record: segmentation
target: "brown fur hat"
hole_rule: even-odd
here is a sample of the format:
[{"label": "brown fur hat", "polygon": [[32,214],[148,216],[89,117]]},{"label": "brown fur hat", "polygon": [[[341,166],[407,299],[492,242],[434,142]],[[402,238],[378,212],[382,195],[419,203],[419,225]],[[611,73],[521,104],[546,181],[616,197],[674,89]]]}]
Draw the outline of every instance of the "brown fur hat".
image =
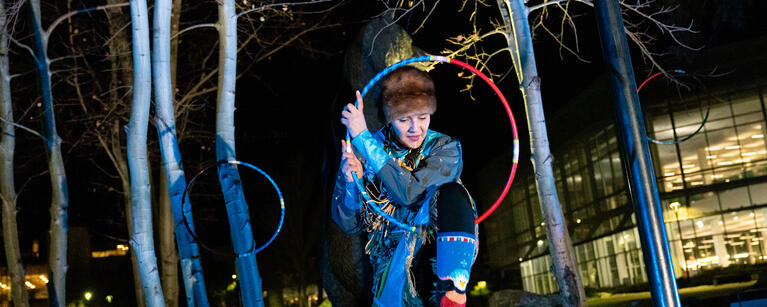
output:
[{"label": "brown fur hat", "polygon": [[412,112],[419,112],[433,114],[437,108],[434,83],[428,73],[411,66],[404,66],[396,69],[387,76],[382,83],[382,110],[387,123],[388,123]]}]

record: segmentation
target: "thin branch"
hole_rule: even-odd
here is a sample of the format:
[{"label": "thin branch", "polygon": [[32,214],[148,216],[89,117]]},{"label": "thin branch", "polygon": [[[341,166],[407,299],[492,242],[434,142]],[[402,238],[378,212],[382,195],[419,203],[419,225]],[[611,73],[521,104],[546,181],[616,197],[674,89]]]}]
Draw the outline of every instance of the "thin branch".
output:
[{"label": "thin branch", "polygon": [[439,4],[440,0],[437,0],[433,5],[431,9],[428,14],[424,17],[421,23],[413,32],[413,34],[417,33],[419,30],[423,28],[426,22],[432,14],[436,8]]},{"label": "thin branch", "polygon": [[47,169],[39,173],[28,177],[18,190],[16,197],[18,199],[19,196],[28,184],[35,178],[48,174],[48,170]]},{"label": "thin branch", "polygon": [[[368,55],[371,55],[374,49],[375,43],[377,41],[377,37],[384,31],[388,28],[394,25],[405,16],[411,12],[412,10],[423,2],[423,0],[419,0],[419,2],[415,3],[412,7],[408,9],[404,9],[404,12],[398,17],[392,21],[385,24],[375,35],[372,40],[370,50]],[[390,8],[375,17],[377,18],[385,15],[388,13],[395,14],[396,10]],[[400,8],[396,9],[399,10],[403,10]]]},{"label": "thin branch", "polygon": [[2,117],[0,117],[0,121],[4,122],[4,123],[12,125],[30,133],[41,138],[44,142],[47,142],[47,138],[41,134],[34,130],[23,125],[15,123],[16,122],[6,120]]},{"label": "thin branch", "polygon": [[266,9],[279,6],[283,8],[283,10],[287,10],[287,8],[291,6],[295,6],[316,4],[333,1],[331,0],[317,0],[313,1],[310,1],[290,3],[277,3],[269,4],[254,8],[249,9],[242,12],[236,15],[235,18],[238,18],[243,15],[248,14],[252,12],[262,11]]},{"label": "thin branch", "polygon": [[572,1],[582,3],[589,6],[593,6],[592,2],[588,0],[552,0],[548,1],[545,1],[542,3],[535,5],[527,7],[527,12],[530,13],[536,10],[542,9],[551,5],[555,5],[560,6],[562,2],[570,2]]},{"label": "thin branch", "polygon": [[622,7],[648,20],[657,26],[662,33],[667,32],[674,42],[683,47],[690,50],[697,51],[702,49],[702,47],[692,47],[680,41],[676,35],[676,32],[698,33],[698,31],[692,30],[693,22],[691,21],[690,25],[686,27],[678,26],[674,24],[667,24],[657,19],[656,15],[670,14],[678,8],[678,6],[668,7],[663,7],[659,10],[650,14],[643,13],[640,9],[643,6],[637,5],[631,5],[621,2]]},{"label": "thin branch", "polygon": [[76,14],[89,12],[99,10],[105,10],[111,8],[129,6],[129,2],[123,2],[125,3],[110,4],[104,5],[72,11],[66,13],[58,18],[50,25],[46,31],[46,36],[50,36],[50,35],[55,28],[59,24],[70,17]]},{"label": "thin branch", "polygon": [[27,45],[22,43],[18,41],[12,37],[8,36],[7,38],[12,42],[18,46],[28,51],[37,64],[39,61],[33,49]]},{"label": "thin branch", "polygon": [[178,32],[170,38],[173,39],[175,39],[176,38],[182,34],[188,31],[199,28],[203,28],[207,27],[216,28],[216,24],[212,23],[206,23],[204,24],[198,24],[184,29]]},{"label": "thin branch", "polygon": [[80,54],[76,55],[72,55],[64,56],[56,58],[50,60],[50,64],[52,64],[59,61],[70,59],[74,59],[84,57]]},{"label": "thin branch", "polygon": [[104,175],[113,179],[118,179],[121,177],[118,175],[114,175],[110,173],[105,169],[100,166],[100,163],[96,162],[93,158],[88,158],[89,162],[99,170],[104,173]]}]

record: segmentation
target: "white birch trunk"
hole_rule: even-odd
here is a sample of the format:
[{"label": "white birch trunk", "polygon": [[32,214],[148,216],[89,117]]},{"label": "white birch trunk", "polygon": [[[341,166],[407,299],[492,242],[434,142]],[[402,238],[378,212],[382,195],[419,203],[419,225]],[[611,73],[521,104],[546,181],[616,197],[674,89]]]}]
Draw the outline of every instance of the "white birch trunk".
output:
[{"label": "white birch trunk", "polygon": [[48,34],[41,24],[40,0],[30,0],[34,37],[37,66],[39,74],[44,112],[44,121],[46,145],[48,156],[48,166],[51,182],[50,228],[49,232],[50,238],[48,265],[50,273],[48,287],[50,305],[63,307],[66,300],[65,296],[67,264],[67,230],[68,192],[66,174],[61,149],[61,140],[57,133],[53,103],[50,64],[50,60],[47,54]]},{"label": "white birch trunk", "polygon": [[164,299],[158,271],[152,231],[151,202],[149,171],[147,156],[147,133],[151,92],[151,75],[148,18],[146,0],[130,0],[133,41],[133,59],[134,67],[133,100],[127,138],[127,152],[130,176],[131,196],[132,229],[130,243],[138,261],[138,268],[147,307],[164,306]]},{"label": "white birch trunk", "polygon": [[6,13],[5,0],[0,0],[0,50],[0,115],[1,119],[0,124],[0,197],[2,201],[2,228],[5,254],[8,271],[10,277],[11,295],[14,306],[29,307],[28,293],[25,284],[25,273],[20,251],[17,221],[16,201],[17,197],[14,184],[14,167],[13,163],[15,150],[15,130],[12,124],[14,120],[11,95],[8,50],[9,39],[6,24],[7,18]]},{"label": "white birch trunk", "polygon": [[528,17],[528,13],[523,0],[497,0],[499,8],[508,31],[506,35],[509,49],[513,60],[519,83],[520,90],[524,99],[530,136],[531,158],[534,168],[536,185],[545,224],[552,265],[550,269],[556,278],[559,288],[563,306],[587,306],[586,299],[581,278],[575,261],[573,248],[557,193],[552,165],[554,157],[550,152],[540,89],[541,84],[536,65]]},{"label": "white birch trunk", "polygon": [[[222,164],[219,168],[219,178],[226,205],[234,252],[237,256],[235,261],[243,306],[263,306],[261,283],[256,260],[256,255],[253,250],[256,244],[253,238],[249,217],[248,205],[245,201],[237,167],[230,164]],[[220,0],[218,5],[219,19],[217,25],[219,36],[219,66],[217,100],[216,133],[216,160],[236,160],[234,123],[237,46],[237,20],[234,0]]]}]

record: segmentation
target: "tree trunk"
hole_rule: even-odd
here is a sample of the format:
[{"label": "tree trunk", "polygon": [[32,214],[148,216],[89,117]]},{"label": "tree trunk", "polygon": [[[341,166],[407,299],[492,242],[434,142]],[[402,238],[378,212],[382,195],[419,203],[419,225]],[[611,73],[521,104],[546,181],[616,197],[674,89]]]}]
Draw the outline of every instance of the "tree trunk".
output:
[{"label": "tree trunk", "polygon": [[587,306],[586,299],[581,278],[575,260],[572,245],[557,193],[552,166],[553,162],[553,156],[550,152],[540,90],[540,77],[538,76],[527,12],[523,0],[498,0],[499,8],[508,32],[506,37],[515,67],[520,88],[525,103],[529,133],[530,133],[531,158],[534,168],[536,185],[546,228],[547,240],[552,261],[551,269],[557,281],[563,306]]},{"label": "tree trunk", "polygon": [[132,225],[131,238],[132,249],[138,260],[138,268],[147,307],[164,306],[164,300],[157,265],[157,260],[155,255],[151,221],[151,199],[147,155],[147,134],[151,89],[151,75],[148,20],[146,2],[142,0],[130,0],[133,41],[133,59],[134,67],[133,100],[127,138],[127,153],[130,176]]},{"label": "tree trunk", "polygon": [[9,39],[6,24],[7,18],[5,4],[5,0],[0,0],[0,50],[0,116],[2,120],[0,124],[0,198],[2,202],[2,228],[5,254],[10,279],[12,299],[14,306],[23,307],[29,307],[28,294],[25,285],[25,275],[23,263],[21,258],[17,223],[16,196],[14,181],[15,130],[12,124],[14,120],[11,95],[8,50]]},{"label": "tree trunk", "polygon": [[[179,291],[178,278],[178,254],[176,249],[173,231],[173,219],[169,191],[166,166],[166,162],[164,158],[160,171],[157,226],[159,239],[161,280],[166,306],[171,307],[178,306]],[[155,94],[156,124],[159,139],[163,140],[163,133],[168,133],[166,128],[160,123],[168,121],[160,117],[159,105],[172,104],[172,88],[170,78],[170,53],[169,49],[171,8],[170,0],[156,0],[153,16],[153,47],[152,62]],[[194,306],[193,300],[188,301],[188,306]],[[165,145],[161,143],[161,152],[165,151]],[[189,292],[187,297],[193,298],[193,293]]]},{"label": "tree trunk", "polygon": [[51,182],[50,231],[49,229],[50,240],[48,264],[50,274],[48,286],[49,294],[49,302],[51,306],[65,306],[65,291],[67,264],[67,226],[68,192],[66,174],[61,151],[61,140],[57,133],[53,106],[50,64],[50,60],[47,54],[48,35],[41,25],[40,0],[31,0],[31,5],[32,23],[34,35],[36,62],[39,74],[44,114],[44,123],[46,147],[48,155],[48,165]]},{"label": "tree trunk", "polygon": [[165,171],[162,167],[160,170],[159,182],[156,186],[159,194],[157,203],[158,211],[157,223],[159,243],[161,282],[165,299],[166,306],[171,307],[178,307],[179,288],[178,281],[178,268],[179,260],[173,233],[173,218],[171,210],[171,202],[166,179]]},{"label": "tree trunk", "polygon": [[[113,109],[127,109],[127,107],[117,107],[125,104],[123,100],[123,91],[117,90],[132,84],[132,66],[129,48],[130,44],[127,32],[123,27],[131,22],[123,8],[106,12],[109,23],[110,39],[108,43],[109,52],[112,56],[109,86],[109,102]],[[130,183],[128,164],[125,156],[126,152],[122,148],[121,135],[124,131],[120,120],[116,119],[108,126],[111,131],[107,144],[103,144],[112,157],[120,178],[123,196],[128,233],[132,233],[133,228],[132,221]],[[145,307],[144,295],[138,270],[138,260],[134,252],[130,252],[132,267],[136,303],[138,307]],[[108,5],[120,3],[123,0],[107,0]]]},{"label": "tree trunk", "polygon": [[[175,225],[176,240],[181,258],[181,265],[187,301],[187,306],[207,306],[208,302],[203,279],[198,247],[188,232],[183,220],[185,214],[187,221],[192,221],[191,206],[182,212],[182,197],[186,182],[177,141],[175,125],[175,116],[173,106],[173,80],[175,76],[175,66],[177,51],[177,39],[171,46],[171,26],[178,30],[178,12],[172,15],[171,4],[169,0],[158,0],[155,5],[154,26],[153,38],[155,47],[153,55],[154,76],[156,121],[163,163],[163,171],[169,192],[170,208],[172,213],[173,223],[167,225]],[[175,5],[180,6],[180,2],[176,1]]]},{"label": "tree trunk", "polygon": [[[250,223],[248,206],[245,201],[237,166],[230,164],[221,164],[218,169],[219,180],[226,205],[236,262],[238,279],[241,292],[243,306],[263,306],[263,300],[261,288],[261,279],[259,275],[254,250],[255,244]],[[236,160],[234,125],[237,43],[237,20],[234,0],[220,0],[218,4],[219,19],[217,26],[219,34],[219,59],[217,99],[216,134],[216,160]]]}]

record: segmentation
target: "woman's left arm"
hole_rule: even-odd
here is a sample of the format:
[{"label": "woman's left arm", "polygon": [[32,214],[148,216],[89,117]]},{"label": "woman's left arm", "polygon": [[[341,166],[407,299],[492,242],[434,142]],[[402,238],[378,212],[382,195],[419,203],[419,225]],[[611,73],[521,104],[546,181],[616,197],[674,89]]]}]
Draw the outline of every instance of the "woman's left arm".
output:
[{"label": "woman's left arm", "polygon": [[383,149],[383,144],[372,136],[366,129],[352,140],[352,144],[364,157],[368,163],[367,167],[371,168],[381,180],[392,198],[398,204],[405,206],[411,206],[422,197],[429,186],[438,186],[445,183],[458,181],[462,168],[462,152],[460,143],[453,138],[432,148],[427,157],[421,161],[419,167],[411,171],[401,166],[398,161],[388,155]]}]

